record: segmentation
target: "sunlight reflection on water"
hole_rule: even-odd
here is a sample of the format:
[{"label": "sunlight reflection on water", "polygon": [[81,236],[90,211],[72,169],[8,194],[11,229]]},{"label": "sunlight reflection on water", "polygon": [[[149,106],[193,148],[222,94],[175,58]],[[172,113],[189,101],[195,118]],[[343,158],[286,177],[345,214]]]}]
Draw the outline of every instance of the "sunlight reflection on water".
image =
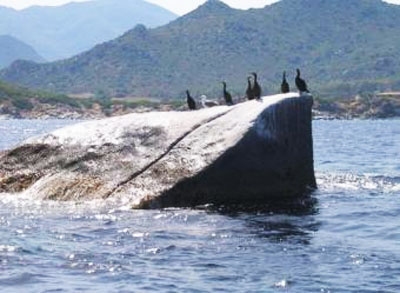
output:
[{"label": "sunlight reflection on water", "polygon": [[[171,209],[159,210],[130,210],[128,206],[116,201],[59,202],[33,200],[23,195],[0,195],[0,288],[6,292],[75,292],[79,291],[98,292],[337,292],[399,292],[400,258],[398,247],[400,236],[398,229],[398,216],[400,212],[399,191],[399,161],[392,158],[399,158],[400,142],[399,121],[316,121],[314,125],[315,159],[316,172],[319,189],[314,194],[316,201],[311,205],[298,209],[275,210],[262,209],[249,212],[214,210]],[[25,134],[16,129],[13,139],[3,143],[3,148],[20,141]],[[11,121],[6,129],[0,120],[0,133],[13,128]],[[18,123],[17,129],[25,123],[35,129],[31,121]],[[37,122],[40,126],[33,133],[50,126]]]}]

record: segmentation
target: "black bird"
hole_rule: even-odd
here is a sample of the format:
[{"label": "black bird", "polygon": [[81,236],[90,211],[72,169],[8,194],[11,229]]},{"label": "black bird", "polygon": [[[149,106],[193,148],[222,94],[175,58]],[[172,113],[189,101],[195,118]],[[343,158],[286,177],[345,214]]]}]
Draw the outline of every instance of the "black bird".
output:
[{"label": "black bird", "polygon": [[284,71],[283,73],[281,87],[281,93],[287,93],[291,90],[290,89],[289,85],[286,79],[286,72]]},{"label": "black bird", "polygon": [[232,97],[230,93],[226,90],[226,82],[224,81],[222,82],[223,86],[223,93],[226,104],[230,106],[231,105],[233,105]]},{"label": "black bird", "polygon": [[296,69],[297,73],[295,80],[295,82],[296,86],[299,91],[300,95],[301,94],[304,92],[310,93],[309,92],[306,82],[301,78],[300,77],[300,70],[298,69]]},{"label": "black bird", "polygon": [[192,98],[194,97],[191,97],[189,90],[186,90],[187,98],[187,103],[190,110],[196,110],[196,103],[194,99]]},{"label": "black bird", "polygon": [[253,100],[255,98],[252,87],[251,81],[251,77],[249,76],[248,78],[247,76],[248,84],[246,91],[246,96],[248,100]]},{"label": "black bird", "polygon": [[261,97],[261,88],[257,81],[257,74],[254,72],[252,72],[252,74],[254,77],[254,81],[252,90],[253,92],[253,96],[254,94],[255,99],[259,100]]}]

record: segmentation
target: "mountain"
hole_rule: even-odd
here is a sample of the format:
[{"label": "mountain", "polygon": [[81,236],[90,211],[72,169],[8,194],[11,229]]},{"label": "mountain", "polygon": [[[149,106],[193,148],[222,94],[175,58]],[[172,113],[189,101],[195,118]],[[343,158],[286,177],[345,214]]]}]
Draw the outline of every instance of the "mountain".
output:
[{"label": "mountain", "polygon": [[44,62],[45,60],[40,56],[38,54],[32,47],[17,39],[11,36],[5,35],[0,35],[0,69],[10,65],[14,60],[20,59],[29,60],[39,62]]},{"label": "mountain", "polygon": [[350,95],[364,91],[400,89],[400,6],[385,3],[379,0],[283,0],[262,9],[236,10],[217,0],[210,0],[194,11],[158,28],[148,29],[141,24],[120,37],[66,60],[45,64],[21,61],[0,72],[0,78],[27,86],[68,93],[82,93],[104,91],[110,95],[123,96],[130,95],[139,96],[178,97],[188,88],[195,94],[221,94],[223,79],[228,83],[228,90],[237,95],[243,95],[246,84],[246,76],[252,71],[258,72],[264,93],[276,93],[279,89],[282,71],[286,70],[293,90],[294,71],[297,67],[302,69],[302,74],[314,95],[326,96],[331,95],[341,96]]},{"label": "mountain", "polygon": [[91,48],[97,44],[116,38],[139,23],[152,27],[163,25],[178,17],[168,10],[142,0],[93,0],[85,2],[73,2],[60,6],[35,6],[19,11],[0,6],[0,33],[14,36],[33,46],[46,60],[55,60],[70,57]]}]

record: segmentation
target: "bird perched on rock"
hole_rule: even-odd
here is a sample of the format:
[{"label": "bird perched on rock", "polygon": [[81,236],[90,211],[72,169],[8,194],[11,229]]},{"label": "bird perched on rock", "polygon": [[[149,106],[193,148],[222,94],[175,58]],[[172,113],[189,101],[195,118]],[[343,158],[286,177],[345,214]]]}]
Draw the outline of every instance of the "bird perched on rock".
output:
[{"label": "bird perched on rock", "polygon": [[224,99],[227,105],[229,106],[233,105],[233,102],[231,94],[226,90],[226,82],[224,81],[222,82],[223,86],[223,91]]},{"label": "bird perched on rock", "polygon": [[251,82],[251,76],[247,76],[248,84],[246,91],[246,98],[249,100],[253,100],[255,98],[254,95]]},{"label": "bird perched on rock", "polygon": [[254,80],[252,90],[253,94],[255,98],[255,99],[259,100],[261,97],[261,87],[258,83],[257,78],[257,73],[254,72],[250,73],[254,76]]},{"label": "bird perched on rock", "polygon": [[196,103],[192,96],[190,94],[189,90],[186,90],[187,99],[187,103],[190,110],[196,110]]},{"label": "bird perched on rock", "polygon": [[305,92],[309,93],[306,82],[300,77],[300,70],[298,69],[296,69],[297,73],[295,80],[295,83],[298,90],[301,95],[304,91]]},{"label": "bird perched on rock", "polygon": [[281,87],[281,93],[287,93],[291,90],[290,89],[289,85],[286,79],[286,72],[284,71],[283,73]]},{"label": "bird perched on rock", "polygon": [[201,95],[200,100],[201,103],[203,108],[208,108],[210,107],[217,106],[219,105],[218,101],[208,99],[206,95]]}]

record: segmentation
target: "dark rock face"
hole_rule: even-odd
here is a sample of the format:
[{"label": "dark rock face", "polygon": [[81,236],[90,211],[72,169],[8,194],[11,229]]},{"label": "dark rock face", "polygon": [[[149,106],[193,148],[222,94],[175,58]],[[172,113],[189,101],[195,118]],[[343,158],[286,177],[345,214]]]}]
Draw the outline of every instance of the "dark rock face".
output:
[{"label": "dark rock face", "polygon": [[311,117],[312,97],[292,94],[264,97],[263,101],[249,101],[232,107],[222,106],[196,111],[133,114],[74,125],[37,138],[30,139],[20,146],[0,155],[0,192],[22,192],[34,198],[58,200],[73,200],[104,199],[116,201],[136,208],[189,207],[211,203],[219,205],[236,204],[255,204],[278,200],[283,201],[302,197],[308,194],[310,189],[316,188],[313,165]]},{"label": "dark rock face", "polygon": [[[311,190],[317,188],[314,174],[311,120],[312,97],[304,97],[282,101],[267,109],[260,114],[254,123],[238,142],[225,150],[219,157],[194,176],[180,180],[170,189],[166,190],[156,197],[143,200],[139,206],[144,207],[193,206],[211,203],[218,205],[241,204],[252,204],[297,199],[309,194]],[[160,161],[160,165],[169,163]],[[234,112],[226,115],[233,116]]]}]

